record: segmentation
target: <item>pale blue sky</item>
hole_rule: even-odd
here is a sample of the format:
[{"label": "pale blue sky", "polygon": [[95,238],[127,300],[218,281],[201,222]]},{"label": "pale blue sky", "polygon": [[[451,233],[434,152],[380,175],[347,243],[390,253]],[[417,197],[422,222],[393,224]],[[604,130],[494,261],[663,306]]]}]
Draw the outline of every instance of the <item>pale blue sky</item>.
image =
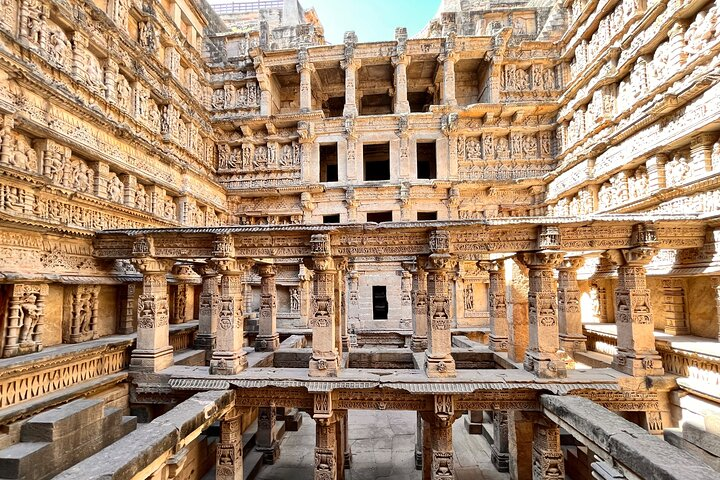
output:
[{"label": "pale blue sky", "polygon": [[314,7],[324,27],[326,40],[334,44],[342,43],[344,32],[350,30],[354,30],[358,37],[359,42],[365,42],[393,40],[395,27],[406,27],[410,37],[419,32],[435,14],[441,0],[300,0],[301,5],[307,9]]}]

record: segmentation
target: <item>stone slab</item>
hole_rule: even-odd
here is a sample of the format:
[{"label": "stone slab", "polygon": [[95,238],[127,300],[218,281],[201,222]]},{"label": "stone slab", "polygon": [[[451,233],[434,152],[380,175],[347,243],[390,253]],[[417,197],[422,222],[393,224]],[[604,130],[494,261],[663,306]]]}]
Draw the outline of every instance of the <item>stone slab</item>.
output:
[{"label": "stone slab", "polygon": [[694,422],[691,421],[683,423],[682,434],[684,440],[704,450],[715,457],[720,457],[720,436],[714,434],[706,431],[705,425],[699,425]]},{"label": "stone slab", "polygon": [[50,442],[102,419],[103,415],[103,402],[99,400],[91,400],[83,399],[77,400],[34,416],[23,425],[21,435],[21,442]]},{"label": "stone slab", "polygon": [[34,466],[41,465],[52,449],[51,444],[47,442],[21,442],[0,451],[0,478],[13,479],[20,479],[24,472],[31,470]]}]

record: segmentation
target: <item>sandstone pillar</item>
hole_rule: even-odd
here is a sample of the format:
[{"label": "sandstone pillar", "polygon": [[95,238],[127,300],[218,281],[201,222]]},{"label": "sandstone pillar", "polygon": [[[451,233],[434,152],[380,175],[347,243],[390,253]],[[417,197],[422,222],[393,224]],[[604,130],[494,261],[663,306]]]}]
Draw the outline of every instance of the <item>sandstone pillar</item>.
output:
[{"label": "sandstone pillar", "polygon": [[490,262],[478,262],[479,266],[487,269],[489,276],[489,317],[491,332],[489,339],[489,346],[490,350],[498,352],[504,352],[508,350],[508,327],[507,310],[505,296],[506,287],[505,280],[504,260],[497,260]]},{"label": "sandstone pillar", "polygon": [[72,45],[73,49],[72,56],[72,75],[74,79],[82,83],[84,83],[87,79],[87,49],[89,41],[86,35],[79,31],[74,31],[72,34]]},{"label": "sandstone pillar", "polygon": [[336,448],[337,468],[336,468],[338,480],[342,480],[345,478],[345,474],[344,470],[347,468],[346,463],[345,449],[348,443],[347,440],[347,410],[343,411],[335,411],[335,416],[337,419],[335,431],[336,435]]},{"label": "sandstone pillar", "polygon": [[45,314],[45,301],[49,292],[49,286],[45,284],[14,284],[12,288],[12,292],[8,307],[7,322],[3,352],[2,357],[10,357],[23,354],[41,351],[43,347],[42,342],[42,337]]},{"label": "sandstone pillar", "polygon": [[451,270],[457,262],[450,254],[450,237],[447,231],[438,230],[431,233],[430,238],[430,249],[432,253],[428,258],[426,269],[428,273],[427,282],[428,312],[428,347],[426,351],[425,371],[428,377],[450,377],[455,376],[455,363],[451,353],[451,327],[452,323],[449,294],[449,281]]},{"label": "sandstone pillar", "polygon": [[508,472],[510,459],[509,450],[509,445],[508,412],[503,410],[495,410],[493,414],[493,444],[491,447],[491,460],[497,471],[502,472]]},{"label": "sandstone pillar", "polygon": [[195,268],[202,278],[202,291],[199,298],[199,327],[195,342],[195,348],[206,350],[206,361],[209,362],[216,345],[217,330],[220,311],[219,274],[212,268],[208,264]]},{"label": "sandstone pillar", "polygon": [[650,157],[646,162],[646,167],[648,175],[648,191],[653,192],[666,188],[665,165],[667,163],[668,159],[667,155],[659,153]]},{"label": "sandstone pillar", "polygon": [[280,342],[276,327],[277,323],[277,296],[275,276],[276,276],[276,266],[269,264],[262,264],[257,267],[261,278],[261,301],[259,315],[259,332],[255,342],[255,351],[274,351],[278,349]]},{"label": "sandstone pillar", "polygon": [[651,247],[639,246],[613,253],[612,261],[618,265],[618,285],[615,291],[615,309],[617,332],[617,351],[612,364],[615,369],[635,376],[650,375],[663,375],[662,360],[655,349],[654,324],[651,309],[650,292],[646,284],[645,265],[650,262],[657,251]]},{"label": "sandstone pillar", "polygon": [[346,410],[343,416],[343,425],[344,457],[344,468],[347,469],[351,468],[352,461],[352,457],[351,444],[349,437],[349,416]]},{"label": "sandstone pillar", "polygon": [[423,419],[428,427],[423,433],[429,436],[429,458],[424,459],[423,466],[423,476],[425,479],[425,460],[429,460],[429,480],[451,480],[456,478],[453,459],[452,426],[455,419],[452,395],[435,395],[434,404],[434,412],[423,412]]},{"label": "sandstone pillar", "polygon": [[707,175],[712,169],[712,152],[715,139],[715,134],[709,134],[705,133],[692,138],[691,143],[690,160],[692,167],[692,171],[689,177],[701,177]]},{"label": "sandstone pillar", "polygon": [[533,415],[520,411],[508,411],[508,418],[509,467],[510,478],[513,480],[529,480],[533,479],[532,473],[533,451],[534,420]]},{"label": "sandstone pillar", "polygon": [[565,362],[558,357],[559,343],[559,335],[557,313],[557,292],[552,269],[562,261],[563,253],[548,250],[521,254],[521,260],[529,268],[529,291],[528,295],[529,305],[528,321],[529,325],[529,341],[524,362],[525,369],[534,373],[539,376],[549,378],[562,377],[566,375]]},{"label": "sandstone pillar", "polygon": [[416,412],[416,439],[414,452],[415,464],[415,470],[423,470],[423,421],[421,412]]},{"label": "sandstone pillar", "polygon": [[280,453],[280,448],[276,436],[276,409],[273,405],[268,407],[260,407],[258,410],[258,425],[256,439],[256,450],[263,452],[263,460],[265,464],[274,464],[279,457]]},{"label": "sandstone pillar", "polygon": [[314,65],[308,61],[306,48],[301,48],[298,52],[298,61],[297,70],[300,75],[300,112],[305,113],[312,110],[312,97],[311,82],[312,74],[315,70]]},{"label": "sandstone pillar", "polygon": [[715,293],[714,296],[716,307],[716,315],[717,337],[720,341],[720,277],[713,277],[712,282],[712,286]]},{"label": "sandstone pillar", "polygon": [[187,283],[179,283],[177,287],[174,300],[172,322],[174,324],[184,323],[192,318],[192,311],[194,291],[192,285]]},{"label": "sandstone pillar", "polygon": [[128,283],[126,286],[121,299],[121,309],[118,327],[118,334],[129,334],[135,332],[135,328],[134,323],[137,311],[136,296],[137,287],[135,283]]},{"label": "sandstone pillar", "polygon": [[407,66],[410,62],[410,56],[403,54],[392,57],[392,63],[395,68],[395,95],[394,114],[405,114],[410,113],[410,106],[407,97]]},{"label": "sandstone pillar", "polygon": [[216,480],[243,480],[243,448],[241,424],[241,414],[236,408],[232,408],[224,417],[221,422],[221,428],[220,441],[218,442],[216,454]]},{"label": "sandstone pillar", "polygon": [[309,376],[336,376],[340,367],[337,349],[335,343],[335,325],[334,321],[335,297],[335,264],[330,251],[330,236],[326,234],[316,234],[311,237],[311,250],[313,254],[310,265],[314,272],[313,285],[313,295],[310,319],[310,325],[312,329],[312,342],[313,352],[309,367]]},{"label": "sandstone pillar", "polygon": [[526,274],[521,269],[518,262],[514,262],[506,267],[506,305],[508,317],[508,358],[514,362],[523,362],[528,345],[529,329],[528,320],[528,286],[525,278]]},{"label": "sandstone pillar", "polygon": [[336,258],[335,263],[336,273],[335,278],[334,291],[335,305],[333,322],[336,326],[335,337],[336,348],[339,353],[348,350],[349,341],[346,318],[345,299],[346,292],[345,289],[345,274],[348,269],[348,263],[347,259],[341,258]]},{"label": "sandstone pillar", "polygon": [[457,54],[451,51],[444,54],[440,57],[443,67],[443,79],[442,90],[443,104],[452,106],[457,105],[455,86],[455,63],[457,59]]},{"label": "sandstone pillar", "polygon": [[685,32],[687,28],[687,23],[679,21],[673,23],[672,27],[669,29],[668,34],[670,48],[668,65],[674,65],[679,68],[686,63],[687,59],[686,43],[684,37]]},{"label": "sandstone pillar", "polygon": [[218,328],[216,340],[216,346],[213,352],[210,364],[210,373],[221,375],[234,375],[245,369],[247,365],[246,353],[243,348],[244,340],[244,316],[243,312],[244,286],[244,278],[249,265],[232,258],[213,258],[213,265],[222,276],[220,284],[220,308],[218,316]]},{"label": "sandstone pillar", "polygon": [[582,332],[582,326],[580,304],[580,293],[577,281],[577,270],[585,260],[581,257],[566,257],[558,267],[558,318],[560,341],[560,347],[571,354],[576,351],[586,351],[586,338]]},{"label": "sandstone pillar", "polygon": [[427,274],[424,268],[426,259],[419,257],[416,262],[412,270],[412,316],[413,334],[411,340],[411,349],[415,352],[421,352],[428,348],[428,344],[427,331],[428,327],[427,286]]},{"label": "sandstone pillar", "polygon": [[564,459],[560,444],[560,429],[556,424],[535,423],[533,438],[533,445],[532,476],[533,480],[565,480],[564,463]]},{"label": "sandstone pillar", "polygon": [[[173,349],[169,342],[169,322],[167,281],[166,276],[174,264],[174,259],[157,259],[149,257],[141,257],[132,259],[136,267],[143,275],[143,289],[138,302],[138,324],[136,348],[132,351],[130,365],[131,370],[158,372],[173,364]],[[146,240],[140,239],[135,242],[133,249],[135,254],[137,244]]]},{"label": "sandstone pillar", "polygon": [[361,65],[361,60],[351,58],[341,62],[341,66],[345,71],[345,104],[343,110],[343,116],[348,117],[354,117],[358,115],[358,112],[356,96],[356,81],[357,71]]},{"label": "sandstone pillar", "polygon": [[316,423],[316,439],[314,480],[338,480],[338,449],[337,444],[338,436],[336,430],[337,429],[338,417],[333,410],[332,399],[332,395],[328,392],[314,394],[313,417]]}]

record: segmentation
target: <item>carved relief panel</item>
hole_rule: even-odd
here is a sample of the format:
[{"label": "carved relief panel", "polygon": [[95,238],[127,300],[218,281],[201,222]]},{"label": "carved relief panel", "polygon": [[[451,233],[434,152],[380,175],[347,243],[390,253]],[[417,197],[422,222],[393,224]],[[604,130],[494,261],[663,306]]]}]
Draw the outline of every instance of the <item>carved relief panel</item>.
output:
[{"label": "carved relief panel", "polygon": [[8,357],[42,350],[42,332],[43,328],[45,299],[49,292],[47,284],[16,284],[8,286],[10,296],[5,324],[6,328],[4,334],[2,357]]},{"label": "carved relief panel", "polygon": [[100,287],[96,285],[77,285],[66,289],[65,296],[63,322],[64,326],[63,341],[66,343],[77,343],[98,338],[99,334],[98,329],[98,302]]}]

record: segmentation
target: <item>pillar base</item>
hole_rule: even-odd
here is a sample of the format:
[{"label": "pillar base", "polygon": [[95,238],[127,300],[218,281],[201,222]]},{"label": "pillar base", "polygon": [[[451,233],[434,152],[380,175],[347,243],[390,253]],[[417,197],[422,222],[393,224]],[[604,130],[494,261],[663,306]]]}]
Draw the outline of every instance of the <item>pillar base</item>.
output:
[{"label": "pillar base", "polygon": [[418,450],[416,446],[414,453],[415,465],[415,469],[418,470],[422,470],[423,458],[423,454],[422,449]]},{"label": "pillar base", "polygon": [[352,460],[352,453],[348,451],[347,451],[343,453],[344,457],[344,467],[345,469],[349,469],[351,468]]},{"label": "pillar base", "polygon": [[499,452],[495,446],[496,445],[491,445],[491,462],[498,472],[509,472],[510,458],[509,453],[505,452]]},{"label": "pillar base", "polygon": [[508,345],[509,341],[508,337],[496,336],[491,334],[489,337],[489,350],[496,352],[508,352]]},{"label": "pillar base", "polygon": [[156,350],[140,350],[136,349],[131,352],[130,367],[130,371],[151,372],[158,372],[172,366],[174,362],[172,345]]},{"label": "pillar base", "polygon": [[427,336],[417,336],[413,335],[410,343],[410,347],[413,352],[423,352],[427,349],[428,343]]},{"label": "pillar base", "polygon": [[194,346],[195,349],[210,350],[214,350],[216,343],[216,336],[211,334],[198,334],[195,339]]},{"label": "pillar base", "polygon": [[426,352],[425,371],[426,375],[430,378],[437,378],[456,377],[456,368],[454,359],[449,355],[442,358],[435,358],[429,357]]},{"label": "pillar base", "polygon": [[338,356],[330,358],[318,358],[320,359],[311,358],[309,365],[309,376],[314,377],[336,377],[340,369],[339,361],[337,357]]},{"label": "pillar base", "polygon": [[618,353],[614,357],[611,365],[613,369],[633,376],[662,375],[664,374],[661,357],[656,354],[649,354],[637,357],[622,353]]},{"label": "pillar base", "polygon": [[346,103],[343,109],[343,117],[356,117],[358,116],[358,112],[357,105],[355,104],[350,104]]},{"label": "pillar base", "polygon": [[586,343],[587,339],[584,335],[568,335],[560,334],[559,338],[560,344],[560,348],[564,349],[568,353],[578,352],[582,352],[587,351]]},{"label": "pillar base", "polygon": [[556,355],[544,353],[527,351],[523,362],[525,370],[529,371],[542,378],[567,378],[567,368],[565,362]]},{"label": "pillar base", "polygon": [[216,352],[213,353],[210,363],[210,374],[217,375],[234,375],[246,369],[248,365],[245,351],[237,352]]},{"label": "pillar base", "polygon": [[409,101],[400,101],[395,104],[395,109],[394,113],[397,114],[409,114],[411,111]]},{"label": "pillar base", "polygon": [[677,336],[684,335],[689,335],[690,333],[689,329],[684,325],[680,326],[669,326],[671,327],[666,326],[664,330],[664,333],[671,335]]},{"label": "pillar base", "polygon": [[257,451],[262,453],[263,457],[263,463],[269,465],[274,464],[278,459],[280,455],[280,448],[279,443],[276,439],[271,446],[267,447],[256,447]]},{"label": "pillar base", "polygon": [[279,336],[276,332],[275,334],[267,336],[263,335],[257,335],[255,342],[255,351],[262,352],[269,352],[274,351],[278,349],[280,344]]}]

